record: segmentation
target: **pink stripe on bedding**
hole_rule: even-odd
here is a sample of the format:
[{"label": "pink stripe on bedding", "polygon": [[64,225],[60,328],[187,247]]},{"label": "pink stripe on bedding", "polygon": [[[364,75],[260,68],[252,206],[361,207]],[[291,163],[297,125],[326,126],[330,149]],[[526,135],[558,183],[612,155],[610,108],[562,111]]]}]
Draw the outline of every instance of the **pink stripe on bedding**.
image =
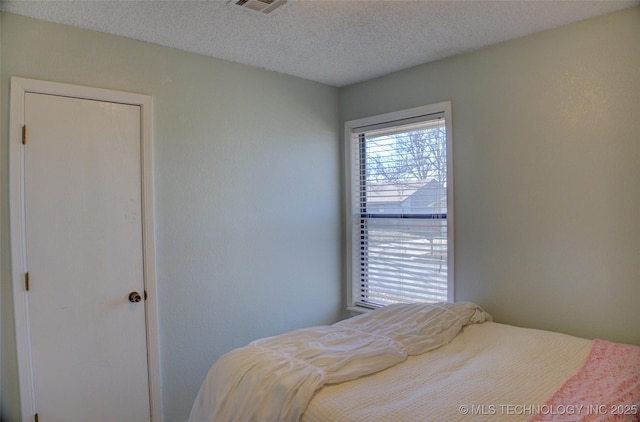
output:
[{"label": "pink stripe on bedding", "polygon": [[630,421],[640,421],[640,346],[609,342],[604,340],[596,339],[593,343],[587,359],[582,368],[562,385],[541,408],[540,413],[531,418],[528,422],[557,421],[609,421],[613,420]]}]

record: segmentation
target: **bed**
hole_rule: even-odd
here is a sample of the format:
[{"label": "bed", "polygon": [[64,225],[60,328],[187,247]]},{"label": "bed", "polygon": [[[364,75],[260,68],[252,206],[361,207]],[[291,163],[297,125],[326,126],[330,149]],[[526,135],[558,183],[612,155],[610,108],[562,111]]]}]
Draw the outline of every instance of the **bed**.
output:
[{"label": "bed", "polygon": [[189,422],[228,421],[295,421],[310,422],[507,420],[512,421],[640,421],[640,346],[584,339],[547,331],[521,328],[497,323],[478,304],[458,303],[392,305],[328,326],[313,327],[259,340],[223,355],[209,370],[192,408]]}]

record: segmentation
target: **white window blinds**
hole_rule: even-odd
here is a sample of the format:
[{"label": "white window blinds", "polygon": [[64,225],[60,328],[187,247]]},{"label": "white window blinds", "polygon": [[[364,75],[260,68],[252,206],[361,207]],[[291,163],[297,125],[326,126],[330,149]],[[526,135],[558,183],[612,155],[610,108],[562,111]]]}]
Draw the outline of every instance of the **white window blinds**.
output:
[{"label": "white window blinds", "polygon": [[400,302],[436,302],[449,300],[448,255],[448,208],[447,123],[445,113],[431,113],[351,128],[351,244],[352,292],[354,305],[371,307]]}]

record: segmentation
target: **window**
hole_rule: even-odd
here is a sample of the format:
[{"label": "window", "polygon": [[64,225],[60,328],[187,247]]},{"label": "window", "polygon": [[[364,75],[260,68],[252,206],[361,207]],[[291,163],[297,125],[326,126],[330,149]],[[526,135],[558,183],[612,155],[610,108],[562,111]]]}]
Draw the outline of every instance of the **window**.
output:
[{"label": "window", "polygon": [[346,150],[347,186],[349,276],[348,305],[354,308],[373,308],[399,302],[436,302],[453,300],[453,228],[450,103],[446,102],[349,122],[345,124],[347,144]]}]

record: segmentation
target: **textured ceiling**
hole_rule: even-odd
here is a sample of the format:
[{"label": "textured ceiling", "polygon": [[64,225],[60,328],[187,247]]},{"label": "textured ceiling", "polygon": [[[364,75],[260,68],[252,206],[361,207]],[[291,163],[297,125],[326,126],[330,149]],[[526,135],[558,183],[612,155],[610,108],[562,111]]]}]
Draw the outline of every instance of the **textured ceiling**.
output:
[{"label": "textured ceiling", "polygon": [[399,70],[551,28],[640,5],[639,0],[629,1],[530,1],[339,0],[293,0],[272,15],[250,13],[222,0],[199,1],[189,0],[176,1],[156,0],[121,1],[54,1],[1,1],[0,9],[7,12],[146,41],[292,75],[339,87],[373,78]]}]

